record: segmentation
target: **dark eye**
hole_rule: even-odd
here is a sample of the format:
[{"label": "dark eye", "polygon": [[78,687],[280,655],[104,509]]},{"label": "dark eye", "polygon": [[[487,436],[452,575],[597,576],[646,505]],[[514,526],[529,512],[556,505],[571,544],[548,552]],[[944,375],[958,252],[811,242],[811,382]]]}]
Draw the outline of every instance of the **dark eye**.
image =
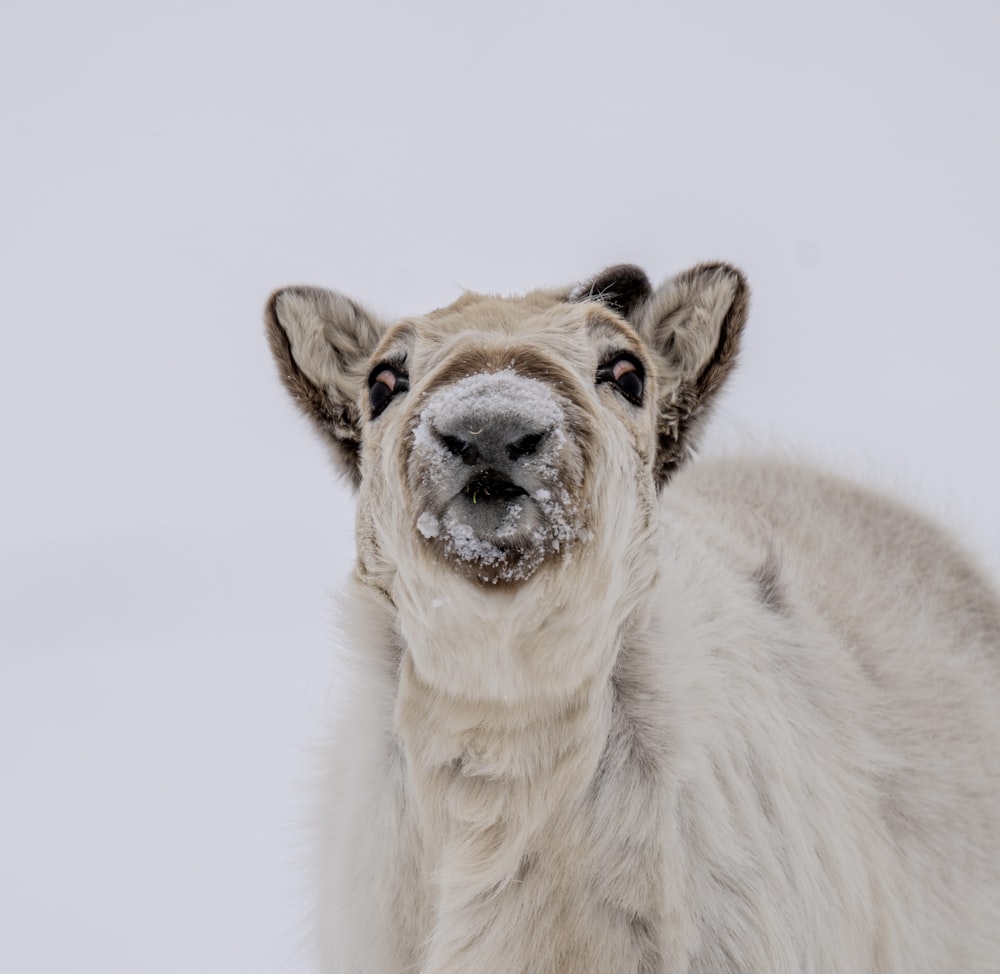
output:
[{"label": "dark eye", "polygon": [[597,370],[596,379],[597,383],[608,382],[612,383],[625,398],[636,405],[641,405],[644,391],[644,370],[640,362],[630,355],[622,354],[610,359]]},{"label": "dark eye", "polygon": [[371,418],[375,418],[384,410],[395,395],[404,392],[409,389],[408,375],[397,366],[382,363],[373,370],[369,377],[369,399],[371,410]]}]

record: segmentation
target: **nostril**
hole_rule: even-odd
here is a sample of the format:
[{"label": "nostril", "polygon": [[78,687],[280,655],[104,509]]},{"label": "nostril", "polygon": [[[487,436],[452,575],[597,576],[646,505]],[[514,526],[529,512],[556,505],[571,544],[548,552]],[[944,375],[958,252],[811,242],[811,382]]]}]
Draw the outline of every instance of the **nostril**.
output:
[{"label": "nostril", "polygon": [[476,444],[465,441],[458,437],[444,434],[439,434],[441,441],[450,452],[454,455],[461,458],[464,463],[468,465],[474,465],[480,460],[480,453]]},{"label": "nostril", "polygon": [[510,460],[515,461],[525,456],[534,455],[544,436],[543,432],[538,433],[525,435],[507,447],[507,453]]}]

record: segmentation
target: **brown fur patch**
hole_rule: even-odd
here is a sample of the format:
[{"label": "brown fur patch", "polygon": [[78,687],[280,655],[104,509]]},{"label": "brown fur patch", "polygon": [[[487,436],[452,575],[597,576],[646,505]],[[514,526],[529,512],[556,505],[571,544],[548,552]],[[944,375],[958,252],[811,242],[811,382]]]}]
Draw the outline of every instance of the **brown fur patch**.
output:
[{"label": "brown fur patch", "polygon": [[620,264],[607,268],[590,281],[582,285],[571,293],[571,300],[590,300],[597,301],[624,318],[628,318],[638,304],[648,298],[652,291],[648,277],[642,269],[634,265]]}]

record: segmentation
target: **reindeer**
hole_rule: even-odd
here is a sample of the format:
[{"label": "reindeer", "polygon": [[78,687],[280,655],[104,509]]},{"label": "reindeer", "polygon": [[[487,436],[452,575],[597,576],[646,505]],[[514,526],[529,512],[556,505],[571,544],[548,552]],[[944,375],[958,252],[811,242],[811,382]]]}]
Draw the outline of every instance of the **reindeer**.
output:
[{"label": "reindeer", "polygon": [[341,604],[349,687],[325,771],[330,798],[321,811],[317,925],[322,970],[347,974],[708,974],[1000,972],[1000,601],[986,578],[942,531],[896,502],[799,464],[765,459],[689,460],[713,404],[736,362],[750,294],[742,273],[726,264],[702,264],[654,288],[636,266],[614,266],[582,285],[505,298],[466,293],[449,307],[388,325],[342,294],[302,286],[279,290],[266,306],[267,331],[282,379],[357,490],[357,561]]}]

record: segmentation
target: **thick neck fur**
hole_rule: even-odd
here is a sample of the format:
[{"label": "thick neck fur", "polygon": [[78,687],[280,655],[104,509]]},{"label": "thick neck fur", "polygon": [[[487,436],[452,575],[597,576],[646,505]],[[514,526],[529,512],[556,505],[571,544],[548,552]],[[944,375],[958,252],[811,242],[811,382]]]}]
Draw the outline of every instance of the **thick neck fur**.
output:
[{"label": "thick neck fur", "polygon": [[407,779],[423,844],[424,868],[436,920],[429,947],[427,970],[483,970],[484,959],[478,957],[480,934],[492,921],[494,898],[516,885],[540,848],[552,851],[551,835],[564,831],[559,823],[583,801],[602,754],[611,718],[611,703],[606,684],[591,678],[564,698],[509,704],[458,699],[425,683],[417,673],[411,655],[403,655],[396,719],[407,760]]},{"label": "thick neck fur", "polygon": [[538,848],[550,849],[578,809],[594,779],[613,719],[611,673],[629,631],[645,621],[645,605],[655,575],[654,562],[636,558],[613,582],[596,551],[584,551],[546,567],[528,582],[505,590],[464,579],[445,566],[425,564],[419,574],[396,574],[392,590],[402,647],[394,723],[405,755],[407,789],[423,847],[424,875],[436,907],[428,970],[452,969],[457,957],[468,957],[469,970],[475,970],[476,933],[489,924],[495,897],[517,882]]},{"label": "thick neck fur", "polygon": [[427,810],[428,824],[488,829],[511,816],[531,815],[529,807],[514,807],[544,780],[565,789],[578,773],[582,788],[594,770],[606,736],[609,680],[624,635],[637,612],[647,586],[583,585],[584,561],[560,567],[513,590],[499,590],[463,579],[449,571],[427,570],[415,592],[398,576],[394,592],[403,647],[396,710],[397,729],[403,741],[411,780],[418,794],[430,785],[447,790],[447,798],[437,794]]}]

